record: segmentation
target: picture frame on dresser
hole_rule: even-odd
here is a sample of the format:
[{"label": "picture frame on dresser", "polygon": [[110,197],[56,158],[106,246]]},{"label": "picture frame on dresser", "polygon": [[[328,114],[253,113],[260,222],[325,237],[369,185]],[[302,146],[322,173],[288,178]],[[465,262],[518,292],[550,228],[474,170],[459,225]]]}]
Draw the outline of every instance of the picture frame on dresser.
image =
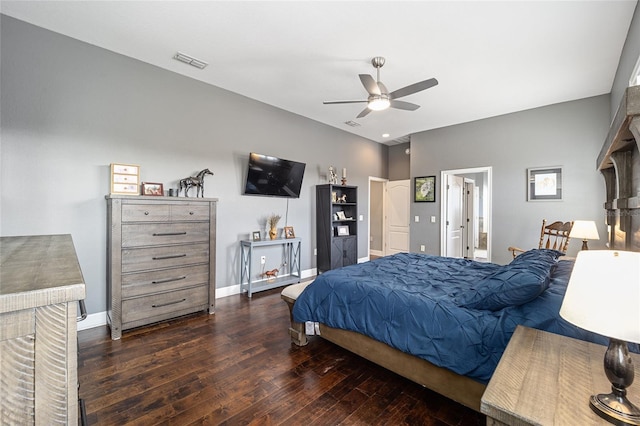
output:
[{"label": "picture frame on dresser", "polygon": [[142,182],[141,187],[141,194],[145,196],[164,196],[163,183]]}]

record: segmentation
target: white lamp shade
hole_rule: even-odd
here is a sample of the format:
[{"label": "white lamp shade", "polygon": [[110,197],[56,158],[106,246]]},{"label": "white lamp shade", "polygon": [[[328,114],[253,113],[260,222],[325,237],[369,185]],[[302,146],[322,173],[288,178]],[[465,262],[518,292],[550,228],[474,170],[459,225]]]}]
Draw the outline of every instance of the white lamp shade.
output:
[{"label": "white lamp shade", "polygon": [[608,337],[630,342],[640,343],[640,253],[610,250],[580,251],[577,256],[560,311],[561,317],[579,327]]},{"label": "white lamp shade", "polygon": [[569,237],[572,238],[577,238],[589,240],[599,240],[599,236],[596,225],[594,221],[576,220],[573,224]]}]

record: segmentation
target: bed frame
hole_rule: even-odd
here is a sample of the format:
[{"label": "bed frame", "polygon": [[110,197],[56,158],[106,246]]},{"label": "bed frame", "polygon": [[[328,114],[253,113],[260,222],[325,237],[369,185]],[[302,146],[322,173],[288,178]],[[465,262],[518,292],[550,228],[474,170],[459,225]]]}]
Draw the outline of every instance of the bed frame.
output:
[{"label": "bed frame", "polygon": [[[435,365],[423,359],[407,354],[359,333],[335,328],[320,324],[319,328],[321,337],[368,360],[474,410],[480,413],[480,401],[486,385],[464,376],[459,375],[449,370]],[[293,343],[299,346],[304,346],[308,343],[304,323],[294,322],[292,312],[293,306],[298,296],[310,282],[287,286],[280,295],[289,307],[291,324],[289,332]]]},{"label": "bed frame", "polygon": [[[606,198],[604,205],[609,232],[608,239],[610,249],[640,251],[640,154],[638,149],[640,142],[640,85],[627,88],[597,160],[597,168],[604,178],[606,190]],[[417,357],[404,353],[356,332],[336,329],[320,324],[320,333],[321,337],[358,355],[472,409],[480,412],[480,401],[486,386],[472,379],[457,374]],[[281,297],[289,306],[291,321],[289,330],[293,343],[300,346],[307,345],[305,325],[294,321],[291,313],[296,299],[308,283],[300,283],[288,287],[283,290]]]}]

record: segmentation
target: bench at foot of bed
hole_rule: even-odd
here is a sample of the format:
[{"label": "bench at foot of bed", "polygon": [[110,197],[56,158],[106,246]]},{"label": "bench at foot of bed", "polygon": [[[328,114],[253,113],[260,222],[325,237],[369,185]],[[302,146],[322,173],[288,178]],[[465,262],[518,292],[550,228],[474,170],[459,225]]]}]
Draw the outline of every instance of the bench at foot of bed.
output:
[{"label": "bench at foot of bed", "polygon": [[289,308],[291,325],[290,324],[289,333],[293,343],[299,346],[305,346],[308,342],[305,330],[305,324],[294,321],[292,312],[294,304],[297,298],[302,292],[311,282],[310,281],[292,285],[285,287],[281,293],[281,297],[287,304]]}]

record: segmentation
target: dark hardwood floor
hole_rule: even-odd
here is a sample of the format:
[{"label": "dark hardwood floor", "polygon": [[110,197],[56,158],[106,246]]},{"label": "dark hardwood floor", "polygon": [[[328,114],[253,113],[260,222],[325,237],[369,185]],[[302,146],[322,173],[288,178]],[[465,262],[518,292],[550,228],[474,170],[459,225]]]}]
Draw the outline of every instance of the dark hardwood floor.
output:
[{"label": "dark hardwood floor", "polygon": [[392,373],[317,337],[305,347],[292,346],[287,332],[289,317],[287,306],[280,298],[280,289],[254,294],[253,300],[239,295],[218,299],[216,315],[199,314],[123,333],[121,341],[111,341],[107,326],[79,331],[79,366],[80,396],[85,400],[88,423],[94,425],[156,424],[295,425],[484,425],[484,416]]}]

